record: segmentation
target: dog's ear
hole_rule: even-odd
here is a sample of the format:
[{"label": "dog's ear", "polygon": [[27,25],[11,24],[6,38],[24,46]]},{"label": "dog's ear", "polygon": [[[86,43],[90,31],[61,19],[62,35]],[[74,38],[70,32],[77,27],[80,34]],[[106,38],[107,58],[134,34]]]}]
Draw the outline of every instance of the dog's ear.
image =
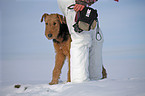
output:
[{"label": "dog's ear", "polygon": [[61,24],[64,24],[62,23],[66,24],[66,18],[61,15],[57,14],[57,16]]},{"label": "dog's ear", "polygon": [[41,22],[43,22],[43,19],[47,18],[45,17],[49,15],[46,13],[44,13],[41,18]]}]

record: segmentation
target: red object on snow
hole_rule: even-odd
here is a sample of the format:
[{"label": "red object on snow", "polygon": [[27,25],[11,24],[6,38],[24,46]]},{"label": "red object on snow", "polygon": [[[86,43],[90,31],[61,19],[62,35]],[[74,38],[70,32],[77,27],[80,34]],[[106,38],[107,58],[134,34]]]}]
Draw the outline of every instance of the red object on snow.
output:
[{"label": "red object on snow", "polygon": [[118,2],[120,1],[118,0],[113,0]]}]

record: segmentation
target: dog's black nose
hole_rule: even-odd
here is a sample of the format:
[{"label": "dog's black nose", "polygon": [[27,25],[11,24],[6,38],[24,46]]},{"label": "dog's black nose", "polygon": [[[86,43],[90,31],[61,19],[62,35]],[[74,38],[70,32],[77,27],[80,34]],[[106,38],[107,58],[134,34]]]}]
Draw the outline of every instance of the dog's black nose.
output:
[{"label": "dog's black nose", "polygon": [[52,38],[52,34],[48,34],[49,39],[51,36]]}]

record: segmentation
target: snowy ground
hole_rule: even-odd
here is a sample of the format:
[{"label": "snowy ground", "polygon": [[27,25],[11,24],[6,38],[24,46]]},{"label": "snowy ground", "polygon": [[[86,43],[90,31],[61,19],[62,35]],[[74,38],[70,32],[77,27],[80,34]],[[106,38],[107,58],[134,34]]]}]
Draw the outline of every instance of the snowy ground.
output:
[{"label": "snowy ground", "polygon": [[[135,79],[131,78],[133,79],[116,80],[118,79],[108,79],[97,81],[92,81],[76,84],[69,83],[65,84],[51,85],[53,86],[47,85],[49,84],[45,84],[27,85],[23,85],[18,89],[14,89],[14,86],[9,86],[2,89],[3,93],[2,92],[1,96],[145,96],[145,80],[143,79]],[[23,89],[28,88],[25,90]]]},{"label": "snowy ground", "polygon": [[[19,88],[14,88],[15,85],[19,83],[9,84],[11,85],[8,84],[2,87],[1,88],[0,93],[1,95],[0,96],[145,96],[145,73],[144,69],[145,65],[145,56],[144,58],[145,51],[144,47],[141,48],[135,48],[131,50],[116,50],[118,49],[112,51],[109,49],[107,49],[111,51],[102,52],[104,53],[104,63],[108,73],[108,78],[103,80],[95,81],[91,81],[80,83],[75,84],[73,83],[65,83],[61,82],[60,84],[56,85],[48,85],[48,81],[47,83],[42,82],[38,83],[21,83],[20,82],[21,87]],[[65,70],[65,69],[66,68],[62,69]]]}]

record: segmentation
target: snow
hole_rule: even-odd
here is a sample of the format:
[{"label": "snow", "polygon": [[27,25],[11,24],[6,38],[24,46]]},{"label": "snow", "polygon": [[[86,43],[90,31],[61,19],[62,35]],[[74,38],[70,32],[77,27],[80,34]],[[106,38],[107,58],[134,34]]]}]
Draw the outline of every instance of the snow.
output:
[{"label": "snow", "polygon": [[[145,55],[144,57],[145,52],[145,48],[143,47],[138,47],[138,49],[134,47],[135,48],[133,48],[129,50],[125,49],[126,50],[116,49],[117,50],[113,49],[115,51],[111,51],[108,47],[109,52],[107,50],[103,52],[104,60],[104,65],[107,70],[108,76],[108,78],[106,79],[95,81],[88,81],[80,83],[69,83],[65,82],[64,77],[65,76],[61,77],[62,81],[59,84],[55,85],[49,85],[48,82],[39,82],[35,83],[35,82],[24,83],[20,83],[8,84],[1,86],[0,94],[2,94],[0,96],[145,96],[145,73],[144,69],[145,65]],[[15,84],[16,85],[19,84],[22,86],[19,88],[14,88]],[[63,71],[66,70],[64,67]],[[50,78],[49,82],[52,79]],[[64,74],[64,72],[61,73]]]},{"label": "snow", "polygon": [[[1,91],[1,96],[98,96],[96,95],[103,96],[145,96],[145,79],[137,79],[131,78],[129,79],[120,80],[114,79],[107,79],[96,81],[91,81],[80,83],[72,84],[74,83],[69,83],[54,85],[43,84],[29,85],[25,84],[25,85],[22,84],[20,88],[16,89],[15,87],[14,89],[14,85],[6,87],[4,87]],[[25,90],[23,89],[28,88]]]}]

